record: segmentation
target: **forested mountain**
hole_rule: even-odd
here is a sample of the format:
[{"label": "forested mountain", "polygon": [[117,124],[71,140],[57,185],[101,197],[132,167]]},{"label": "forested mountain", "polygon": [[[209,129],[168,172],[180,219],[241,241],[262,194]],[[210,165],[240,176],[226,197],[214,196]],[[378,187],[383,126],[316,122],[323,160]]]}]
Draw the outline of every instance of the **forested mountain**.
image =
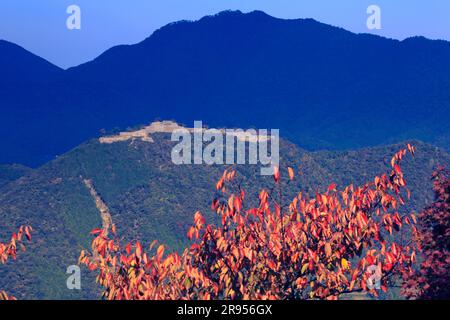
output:
[{"label": "forested mountain", "polygon": [[[0,163],[20,163],[33,166],[40,165],[98,134],[101,129],[110,131],[117,127],[122,129],[157,118],[172,119],[188,124],[195,120],[202,120],[212,126],[272,128],[280,128],[282,136],[308,150],[329,149],[336,150],[358,148],[398,142],[409,139],[418,139],[449,149],[450,99],[450,43],[417,37],[400,41],[367,34],[357,34],[310,19],[280,20],[258,11],[245,14],[238,11],[226,11],[194,22],[182,21],[163,27],[138,44],[113,47],[92,61],[65,71],[50,68],[48,64],[24,54],[13,45],[3,42],[0,46],[0,65],[13,71],[2,73],[3,81],[14,83],[18,78],[26,81],[24,86],[0,89],[0,146],[5,152],[0,153]],[[14,48],[14,63],[8,64]],[[19,76],[24,68],[28,75]]]},{"label": "forested mountain", "polygon": [[[97,298],[92,275],[83,274],[81,291],[66,289],[66,267],[76,263],[81,249],[90,247],[90,233],[93,228],[101,227],[102,221],[94,200],[84,182],[88,178],[108,208],[120,236],[127,240],[138,239],[147,244],[155,239],[167,245],[172,250],[179,250],[187,244],[186,232],[191,223],[194,212],[200,209],[210,222],[214,222],[210,204],[215,195],[215,183],[220,177],[226,166],[190,165],[174,165],[170,157],[175,142],[170,141],[169,133],[154,133],[152,137],[153,142],[136,139],[110,143],[100,143],[98,139],[93,139],[77,147],[47,164],[0,188],[0,227],[2,239],[23,224],[31,224],[34,229],[33,240],[19,259],[0,268],[0,287],[19,298]],[[332,151],[308,152],[283,139],[280,146],[282,176],[287,174],[286,169],[288,165],[295,169],[297,178],[286,188],[286,199],[290,199],[300,190],[313,194],[327,188],[330,183],[335,182],[339,188],[351,183],[361,183],[372,179],[375,174],[383,173],[388,169],[391,156],[405,144],[361,149],[354,151]],[[404,165],[407,182],[411,189],[411,202],[409,208],[419,210],[433,199],[430,175],[437,164],[450,165],[450,157],[445,151],[415,140],[417,150],[416,157],[406,159]],[[259,189],[271,187],[274,179],[270,176],[261,177],[259,167],[254,165],[238,165],[237,170],[243,186],[247,191],[249,199],[254,198]]]},{"label": "forested mountain", "polygon": [[25,175],[31,172],[33,170],[29,168],[22,165],[16,164],[12,164],[10,165],[0,165],[0,187]]}]

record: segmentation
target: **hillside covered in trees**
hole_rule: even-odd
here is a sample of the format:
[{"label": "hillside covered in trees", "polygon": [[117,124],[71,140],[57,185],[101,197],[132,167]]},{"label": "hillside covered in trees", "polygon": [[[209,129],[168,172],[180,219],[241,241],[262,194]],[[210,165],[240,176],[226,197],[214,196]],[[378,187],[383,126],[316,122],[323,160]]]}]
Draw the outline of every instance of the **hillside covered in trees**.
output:
[{"label": "hillside covered in trees", "polygon": [[[105,144],[96,139],[91,140],[39,168],[26,173],[16,180],[3,185],[0,189],[0,229],[4,237],[22,224],[32,225],[35,231],[33,242],[28,245],[28,249],[18,261],[0,268],[0,287],[19,298],[94,298],[98,295],[92,274],[83,273],[83,291],[71,291],[66,288],[66,267],[76,263],[80,250],[90,246],[90,231],[102,225],[100,214],[95,202],[83,180],[89,179],[98,194],[107,206],[118,231],[127,240],[139,239],[145,245],[156,239],[167,246],[167,250],[180,250],[187,245],[186,233],[196,211],[200,210],[208,221],[213,222],[215,217],[210,208],[216,182],[226,167],[217,165],[175,165],[171,162],[170,153],[174,143],[170,141],[170,134],[158,133],[152,135],[153,142],[133,140]],[[280,144],[281,168],[293,167],[298,177],[286,187],[288,197],[294,197],[299,190],[311,195],[324,190],[333,182],[341,188],[351,183],[359,184],[372,179],[375,175],[386,171],[392,156],[403,144],[361,149],[353,151],[330,151],[308,152],[283,139]],[[405,177],[411,192],[411,200],[406,208],[418,211],[434,199],[430,179],[433,169],[439,164],[450,165],[450,157],[445,151],[418,141],[412,141],[416,149],[416,156],[403,162]],[[238,165],[236,169],[250,198],[257,198],[257,192],[273,183],[272,176],[260,176],[259,167],[252,165]]]}]

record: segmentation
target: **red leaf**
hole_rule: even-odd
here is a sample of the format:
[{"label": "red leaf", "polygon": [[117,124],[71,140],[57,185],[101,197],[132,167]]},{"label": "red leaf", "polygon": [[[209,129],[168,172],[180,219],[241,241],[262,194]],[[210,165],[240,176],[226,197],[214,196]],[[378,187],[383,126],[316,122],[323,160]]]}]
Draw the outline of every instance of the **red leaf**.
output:
[{"label": "red leaf", "polygon": [[94,229],[89,233],[93,235],[99,234],[104,230],[97,228]]},{"label": "red leaf", "polygon": [[273,174],[275,182],[278,183],[279,181],[280,174],[278,166],[274,166],[274,174]]},{"label": "red leaf", "polygon": [[27,227],[29,226],[25,227],[25,234],[28,241],[31,241],[31,236],[29,227]]}]

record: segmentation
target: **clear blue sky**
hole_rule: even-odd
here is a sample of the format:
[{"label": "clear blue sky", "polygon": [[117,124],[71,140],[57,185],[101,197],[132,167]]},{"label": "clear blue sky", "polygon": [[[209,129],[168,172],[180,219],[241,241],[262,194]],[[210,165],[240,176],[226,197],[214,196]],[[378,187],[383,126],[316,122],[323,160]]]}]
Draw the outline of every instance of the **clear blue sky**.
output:
[{"label": "clear blue sky", "polygon": [[[402,39],[415,35],[422,35],[429,38],[450,40],[450,0],[292,0],[126,0],[1,0],[0,5],[0,38],[13,42],[61,67],[66,68],[91,60],[107,49],[115,45],[137,43],[147,37],[156,29],[170,22],[184,19],[193,20],[228,9],[238,9],[244,12],[255,10],[261,10],[273,16],[283,18],[313,18],[322,22],[342,27],[353,32],[371,32],[391,38]],[[366,9],[371,3],[381,7],[382,29],[373,31],[366,29]],[[67,14],[65,9],[72,4],[77,4],[81,9],[81,30],[67,30],[66,25]]]}]

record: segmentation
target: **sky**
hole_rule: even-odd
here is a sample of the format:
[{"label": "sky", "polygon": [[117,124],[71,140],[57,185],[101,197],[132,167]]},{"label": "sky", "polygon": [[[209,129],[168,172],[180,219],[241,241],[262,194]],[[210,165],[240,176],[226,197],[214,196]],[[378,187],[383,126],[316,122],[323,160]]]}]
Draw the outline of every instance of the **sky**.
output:
[{"label": "sky", "polygon": [[[321,22],[341,27],[353,32],[362,33],[373,33],[387,37],[402,40],[408,37],[418,35],[433,39],[442,39],[450,41],[450,0],[270,0],[112,0],[0,0],[0,38],[15,43],[63,68],[67,68],[92,60],[106,50],[115,45],[137,43],[150,36],[152,32],[168,23],[180,20],[197,20],[206,15],[211,15],[227,9],[246,11],[261,10],[275,17],[288,19],[301,18],[312,18]],[[381,29],[368,30],[366,23],[369,14],[366,12],[369,5],[377,5],[381,12]],[[67,29],[66,21],[70,15],[66,12],[69,5],[77,5],[81,12],[81,29]]]}]

